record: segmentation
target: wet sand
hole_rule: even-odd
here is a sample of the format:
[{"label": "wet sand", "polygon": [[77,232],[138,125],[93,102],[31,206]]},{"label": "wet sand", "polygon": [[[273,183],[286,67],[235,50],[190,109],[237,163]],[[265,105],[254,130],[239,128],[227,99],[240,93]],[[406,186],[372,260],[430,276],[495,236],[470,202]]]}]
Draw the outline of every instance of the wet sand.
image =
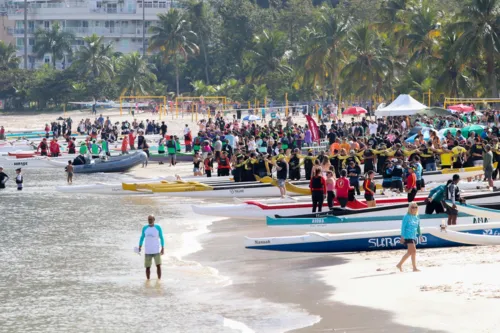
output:
[{"label": "wet sand", "polygon": [[[292,305],[306,311],[320,321],[312,325],[293,331],[297,332],[441,332],[415,327],[407,326],[395,323],[391,312],[364,307],[343,304],[330,299],[330,295],[335,293],[335,289],[324,283],[319,272],[329,269],[334,272],[337,266],[349,265],[350,260],[338,255],[323,254],[294,253],[251,250],[245,249],[243,242],[245,236],[253,237],[262,236],[277,236],[285,234],[282,230],[275,230],[267,228],[262,221],[224,219],[216,222],[209,228],[211,232],[201,237],[203,250],[192,255],[187,259],[192,259],[217,269],[222,275],[229,276],[234,283],[226,287],[232,293],[243,293],[248,297],[265,299],[273,302]],[[286,232],[288,236],[294,232]]]}]

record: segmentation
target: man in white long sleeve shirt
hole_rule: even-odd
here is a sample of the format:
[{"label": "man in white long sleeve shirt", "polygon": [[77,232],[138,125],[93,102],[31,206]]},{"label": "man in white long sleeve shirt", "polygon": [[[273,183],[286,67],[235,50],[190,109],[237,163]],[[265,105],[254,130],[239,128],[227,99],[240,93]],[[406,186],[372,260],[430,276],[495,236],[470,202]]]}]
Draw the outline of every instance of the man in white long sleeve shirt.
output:
[{"label": "man in white long sleeve shirt", "polygon": [[161,278],[161,257],[164,253],[164,240],[162,230],[160,226],[155,224],[155,217],[152,215],[148,215],[148,225],[145,225],[142,229],[141,237],[139,243],[139,251],[140,253],[143,243],[145,246],[145,260],[146,276],[149,281],[150,277],[150,267],[151,269],[153,258],[157,269],[157,274],[159,281]]}]

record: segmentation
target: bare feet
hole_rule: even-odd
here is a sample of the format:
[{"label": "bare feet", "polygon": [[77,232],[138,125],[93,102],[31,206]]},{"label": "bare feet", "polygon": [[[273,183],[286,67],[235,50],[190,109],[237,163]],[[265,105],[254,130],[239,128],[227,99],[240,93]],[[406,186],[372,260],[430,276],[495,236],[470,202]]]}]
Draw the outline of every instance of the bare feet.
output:
[{"label": "bare feet", "polygon": [[396,267],[402,272],[403,272],[402,266],[398,264]]},{"label": "bare feet", "polygon": [[420,270],[418,268],[414,267],[413,270],[413,272],[420,272]]}]

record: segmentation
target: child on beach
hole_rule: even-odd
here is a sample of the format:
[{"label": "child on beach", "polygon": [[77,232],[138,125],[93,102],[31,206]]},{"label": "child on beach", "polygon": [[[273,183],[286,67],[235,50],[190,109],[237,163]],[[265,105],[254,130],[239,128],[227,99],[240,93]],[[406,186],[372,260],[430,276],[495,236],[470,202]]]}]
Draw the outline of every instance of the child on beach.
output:
[{"label": "child on beach", "polygon": [[72,184],[73,172],[74,168],[72,164],[72,160],[68,161],[68,165],[66,167],[67,176],[67,180],[68,184]]},{"label": "child on beach", "polygon": [[17,186],[17,188],[20,192],[23,188],[23,175],[21,173],[21,168],[17,168],[19,169],[16,169],[16,179],[15,179]]}]

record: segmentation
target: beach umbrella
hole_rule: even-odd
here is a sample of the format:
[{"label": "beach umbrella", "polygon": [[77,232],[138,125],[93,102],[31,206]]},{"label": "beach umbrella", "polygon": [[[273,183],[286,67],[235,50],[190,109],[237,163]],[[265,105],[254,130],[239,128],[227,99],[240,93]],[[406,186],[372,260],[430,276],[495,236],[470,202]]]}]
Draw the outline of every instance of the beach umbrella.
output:
[{"label": "beach umbrella", "polygon": [[[451,127],[453,128],[449,128],[441,129],[438,133],[438,135],[441,136],[445,137],[448,133],[451,133],[454,137],[456,134],[457,130],[460,130],[457,128]],[[462,130],[462,134],[464,135],[463,128]]]},{"label": "beach umbrella", "polygon": [[248,115],[243,118],[244,121],[256,121],[261,119],[260,116],[254,115]]},{"label": "beach umbrella", "polygon": [[475,111],[475,108],[467,105],[461,104],[456,104],[458,105],[453,105],[448,107],[448,109],[453,111],[460,112],[470,112]]},{"label": "beach umbrella", "polygon": [[467,138],[470,132],[473,132],[479,135],[484,131],[484,126],[478,125],[472,125],[470,126],[464,127],[462,131],[463,136]]},{"label": "beach umbrella", "polygon": [[351,107],[347,109],[343,112],[343,115],[353,115],[358,116],[362,114],[366,114],[367,112],[367,110],[361,107],[357,107],[357,106],[355,107]]},{"label": "beach umbrella", "polygon": [[417,114],[420,115],[424,115],[428,117],[445,116],[450,115],[450,112],[447,110],[442,108],[436,107],[430,107],[432,108],[428,108],[421,110],[417,111]]}]

